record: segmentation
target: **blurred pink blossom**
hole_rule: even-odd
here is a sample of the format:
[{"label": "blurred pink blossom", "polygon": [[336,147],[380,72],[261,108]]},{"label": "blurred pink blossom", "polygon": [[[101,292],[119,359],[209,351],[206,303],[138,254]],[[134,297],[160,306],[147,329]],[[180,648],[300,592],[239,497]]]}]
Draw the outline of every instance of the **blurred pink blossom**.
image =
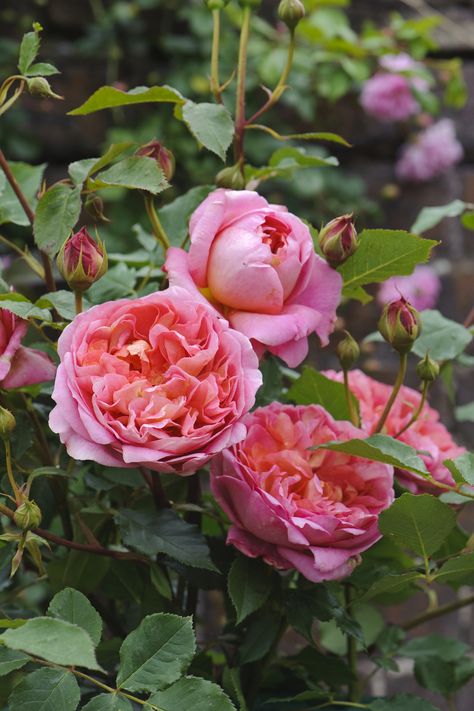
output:
[{"label": "blurred pink blossom", "polygon": [[440,174],[461,160],[463,156],[463,149],[456,137],[454,123],[449,119],[442,119],[419,133],[414,142],[406,145],[402,150],[401,155],[395,167],[396,174],[399,179],[407,181],[426,181]]},{"label": "blurred pink blossom", "polygon": [[397,54],[387,54],[382,56],[379,61],[381,67],[391,72],[397,72],[412,71],[420,68],[422,65],[411,57],[407,52],[402,52]]},{"label": "blurred pink blossom", "polygon": [[390,121],[405,120],[420,110],[419,104],[413,96],[410,79],[402,75],[383,72],[379,72],[366,81],[363,87],[360,100],[362,106],[367,113],[383,121]]},{"label": "blurred pink blossom", "polygon": [[412,275],[392,277],[382,284],[377,295],[377,300],[382,306],[403,296],[416,309],[420,311],[434,307],[437,302],[441,288],[440,280],[437,274],[431,267],[422,265],[416,267]]}]

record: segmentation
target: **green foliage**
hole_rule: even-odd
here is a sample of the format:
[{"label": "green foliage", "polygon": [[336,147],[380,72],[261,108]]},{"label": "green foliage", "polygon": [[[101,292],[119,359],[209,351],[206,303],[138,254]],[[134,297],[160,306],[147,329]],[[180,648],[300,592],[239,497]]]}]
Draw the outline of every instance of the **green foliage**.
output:
[{"label": "green foliage", "polygon": [[96,647],[99,644],[102,632],[102,621],[100,616],[85,596],[80,592],[71,588],[65,588],[55,596],[48,607],[48,616],[61,619],[76,625],[85,630]]},{"label": "green foliage", "polygon": [[260,560],[251,559],[239,556],[235,560],[232,565],[229,572],[228,583],[229,594],[233,604],[237,613],[237,625],[251,614],[260,608],[265,602],[271,593],[274,581],[270,571]]},{"label": "green foliage", "polygon": [[[305,367],[300,377],[292,384],[287,393],[287,398],[299,405],[317,404],[325,408],[335,419],[342,420],[350,420],[350,416],[344,386],[342,383],[331,380],[322,374],[309,367]],[[358,404],[356,398],[351,394],[357,412]]]},{"label": "green foliage", "polygon": [[14,711],[54,711],[75,711],[80,701],[80,692],[79,687],[73,675],[66,670],[42,668],[24,677],[14,689],[9,698],[9,710]]},{"label": "green foliage", "polygon": [[95,697],[83,707],[83,711],[133,711],[133,708],[130,702],[125,698],[107,693],[105,694],[101,694]]},{"label": "green foliage", "polygon": [[79,217],[81,209],[81,200],[80,187],[72,187],[65,183],[57,183],[46,191],[40,200],[35,215],[34,230],[35,242],[40,249],[52,257],[56,255],[62,245],[69,236]]},{"label": "green foliage", "polygon": [[421,234],[431,229],[440,223],[443,219],[451,217],[457,217],[463,214],[466,209],[472,209],[472,205],[457,199],[445,205],[433,207],[424,207],[420,212],[416,220],[411,227],[411,231],[415,233]]},{"label": "green foliage", "polygon": [[[124,187],[130,189],[136,189],[145,190],[155,195],[169,187],[161,169],[155,160],[149,157],[141,156],[133,156],[122,160],[116,163],[111,167],[101,172],[90,183],[91,190],[103,188]],[[95,172],[97,167],[91,169]]]},{"label": "green foliage", "polygon": [[186,193],[178,197],[160,209],[159,216],[164,229],[170,239],[173,246],[181,246],[186,238],[188,231],[188,225],[190,216],[198,206],[207,196],[214,186],[199,186],[192,188]]},{"label": "green foliage", "polygon": [[417,356],[424,357],[427,353],[435,360],[441,361],[454,359],[462,353],[472,340],[472,334],[460,324],[452,320],[445,318],[438,310],[427,310],[422,311],[421,317],[422,329],[421,334],[415,342],[412,350]]},{"label": "green foliage", "polygon": [[30,657],[21,652],[1,646],[0,649],[0,676],[4,676],[15,670],[22,668],[30,659]]},{"label": "green foliage", "polygon": [[117,686],[131,691],[155,691],[175,682],[187,668],[195,652],[195,642],[191,618],[184,618],[169,614],[156,613],[145,617],[137,628],[126,637],[120,649],[120,664],[117,676]]},{"label": "green foliage", "polygon": [[[21,162],[10,162],[9,164],[12,172],[31,208],[35,209],[37,202],[36,196],[42,180],[44,171],[46,166],[43,164],[36,166],[31,166]],[[29,221],[12,188],[6,181],[2,173],[0,173],[0,224],[11,223],[22,226],[28,225]]]},{"label": "green foliage", "polygon": [[[381,514],[379,526],[382,533],[390,538],[400,546],[408,548],[425,558],[436,552],[455,525],[456,519],[455,511],[435,497],[427,494],[417,495],[405,493],[391,505],[392,506]],[[437,525],[432,525],[435,520]]]},{"label": "green foliage", "polygon": [[182,113],[183,119],[190,131],[200,144],[217,155],[221,160],[225,160],[226,153],[234,134],[234,123],[228,111],[224,106],[206,103],[196,104],[192,102],[187,102],[183,107]]},{"label": "green foliage", "polygon": [[194,711],[235,711],[235,707],[227,696],[219,686],[203,679],[192,677],[184,677],[163,691],[159,691],[152,695],[149,700],[151,704],[156,704],[163,711],[189,711],[190,708]]},{"label": "green foliage", "polygon": [[104,86],[99,89],[90,96],[85,103],[68,113],[71,115],[85,115],[108,108],[113,108],[146,103],[161,103],[184,104],[185,100],[178,91],[170,87],[138,87],[127,92],[115,88],[110,86]]},{"label": "green foliage", "polygon": [[427,261],[432,248],[436,246],[437,242],[425,239],[413,234],[398,230],[376,230],[363,230],[359,236],[359,248],[338,270],[342,275],[344,282],[344,295],[362,300],[367,300],[366,292],[361,288],[368,284],[381,282],[393,276],[408,275],[412,273],[416,265]]}]

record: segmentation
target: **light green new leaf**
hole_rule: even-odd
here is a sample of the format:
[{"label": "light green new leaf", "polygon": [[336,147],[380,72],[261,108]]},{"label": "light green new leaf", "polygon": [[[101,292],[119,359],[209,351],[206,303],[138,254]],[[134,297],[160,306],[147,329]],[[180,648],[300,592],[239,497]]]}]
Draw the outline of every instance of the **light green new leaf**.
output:
[{"label": "light green new leaf", "polygon": [[21,652],[14,650],[10,650],[0,645],[0,677],[9,674],[11,671],[22,668],[30,659],[30,657]]},{"label": "light green new leaf", "polygon": [[122,509],[117,515],[116,520],[120,527],[123,543],[153,558],[160,553],[164,553],[186,565],[215,571],[216,569],[210,558],[208,545],[204,537],[196,526],[185,521],[170,509],[164,510],[157,513],[144,512],[127,509]]},{"label": "light green new leaf", "polygon": [[355,439],[343,442],[330,442],[318,446],[318,448],[344,452],[351,455],[388,464],[398,468],[410,471],[426,478],[429,474],[423,461],[418,455],[415,449],[404,443],[385,435],[377,434],[365,439]]},{"label": "light green new leaf", "polygon": [[42,321],[51,321],[52,319],[49,310],[37,306],[33,304],[24,297],[19,299],[13,297],[18,296],[14,293],[0,294],[0,304],[1,308],[8,310],[15,314],[21,318],[26,319],[31,318],[38,319]]},{"label": "light green new leaf", "polygon": [[19,70],[22,75],[26,75],[30,66],[38,54],[40,43],[39,31],[35,29],[35,31],[27,33],[23,36],[20,47],[18,67]]},{"label": "light green new leaf", "polygon": [[24,677],[10,695],[8,702],[9,711],[75,711],[80,701],[80,691],[76,680],[71,672],[58,669],[42,668]]},{"label": "light green new leaf", "polygon": [[134,156],[124,159],[116,163],[106,170],[98,174],[94,179],[89,181],[88,185],[92,189],[116,187],[124,187],[130,189],[142,189],[156,195],[170,186],[156,160],[152,158],[144,156]]},{"label": "light green new leaf", "polygon": [[44,77],[54,75],[60,73],[58,69],[54,65],[47,63],[40,62],[30,65],[26,73],[28,77],[42,76]]},{"label": "light green new leaf", "polygon": [[117,683],[118,687],[138,692],[145,691],[153,692],[163,688],[177,680],[185,671],[189,665],[195,653],[195,640],[191,617],[180,617],[176,615],[163,613],[155,613],[144,618],[137,629],[130,633],[123,642],[120,651],[120,664],[117,677]]},{"label": "light green new leaf", "polygon": [[285,135],[283,135],[268,126],[257,124],[252,124],[247,127],[254,130],[259,130],[268,133],[276,139],[281,141],[294,140],[319,140],[337,143],[351,148],[351,144],[348,141],[338,134],[330,132],[308,132]]},{"label": "light green new leaf", "polygon": [[296,168],[305,168],[329,166],[338,165],[338,160],[334,157],[325,157],[307,153],[305,149],[294,147],[285,147],[279,149],[273,153],[269,161],[269,167]]},{"label": "light green new leaf", "polygon": [[149,702],[156,705],[163,711],[235,711],[235,707],[220,686],[205,679],[193,677],[184,677],[167,688],[154,694],[150,697]]},{"label": "light green new leaf", "polygon": [[358,290],[365,285],[384,281],[392,276],[405,275],[411,274],[416,266],[428,260],[432,248],[439,243],[399,230],[388,230],[376,229],[362,231],[359,237],[359,246],[356,252],[338,269],[344,280],[344,294],[352,298],[357,298]]},{"label": "light green new leaf", "polygon": [[462,584],[471,586],[474,578],[474,553],[467,553],[451,559],[445,562],[435,576],[437,581],[443,583],[451,584],[458,586]]},{"label": "light green new leaf", "polygon": [[[35,210],[37,203],[36,195],[40,187],[46,165],[33,166],[20,162],[10,162],[9,164],[13,174],[28,202],[32,209]],[[8,223],[12,223],[23,226],[29,225],[29,220],[24,211],[10,185],[0,179],[0,224]]]},{"label": "light green new leaf", "polygon": [[467,209],[472,209],[472,205],[460,200],[455,200],[447,204],[441,206],[429,207],[424,207],[420,212],[411,228],[411,232],[421,234],[434,227],[438,224],[445,218],[452,217],[456,217],[460,215]]},{"label": "light green new leaf", "polygon": [[119,695],[108,693],[104,693],[95,697],[83,707],[82,711],[133,711],[133,708],[129,700]]},{"label": "light green new leaf", "polygon": [[439,548],[453,528],[456,522],[456,514],[449,506],[441,502],[437,497],[426,494],[418,495],[404,493],[386,510],[381,513],[379,519],[379,528],[382,534],[393,540],[396,544],[403,548],[407,547],[423,557],[429,556]]},{"label": "light green new leaf", "polygon": [[80,592],[72,588],[67,587],[55,595],[51,601],[47,611],[48,616],[64,620],[80,627],[87,632],[95,647],[100,642],[102,631],[102,621],[99,614],[89,601],[87,597]]},{"label": "light green new leaf", "polygon": [[80,627],[63,620],[45,617],[29,619],[24,625],[16,629],[10,629],[3,633],[0,640],[10,649],[19,650],[44,659],[55,664],[79,666],[94,670],[101,670],[96,660],[92,641],[89,635]]},{"label": "light green new leaf", "polygon": [[182,113],[183,119],[193,136],[205,147],[217,155],[224,161],[228,147],[231,144],[234,133],[234,124],[231,116],[228,110],[222,105],[218,104],[202,103],[199,104],[189,101],[183,106]]},{"label": "light green new leaf", "polygon": [[102,156],[98,158],[85,159],[73,162],[69,165],[68,170],[70,176],[74,183],[78,185],[83,183],[86,179],[111,163],[119,156],[135,144],[131,141],[125,141],[116,144],[112,144]]},{"label": "light green new leaf", "polygon": [[[74,296],[72,292],[64,290],[58,290],[58,291],[47,293],[38,299],[35,305],[42,309],[47,309],[54,308],[63,319],[72,321],[76,314]],[[84,299],[84,310],[89,306],[88,302]]]},{"label": "light green new leaf", "polygon": [[426,309],[421,314],[422,329],[421,334],[414,344],[412,350],[418,356],[423,357],[428,353],[431,358],[438,361],[454,359],[462,353],[472,340],[472,336],[468,329],[456,322],[446,318],[438,310],[430,310]]},{"label": "light green new leaf", "polygon": [[273,579],[270,570],[265,566],[261,560],[242,557],[239,556],[232,564],[228,577],[228,588],[230,597],[237,613],[237,625],[241,622],[249,615],[261,607],[270,595],[272,589]]},{"label": "light green new leaf", "polygon": [[474,422],[474,402],[472,402],[467,404],[459,406],[455,408],[455,416],[458,422]]},{"label": "light green new leaf", "polygon": [[[190,217],[193,212],[215,187],[210,185],[192,187],[186,194],[180,196],[159,210],[159,217],[164,229],[170,240],[172,246],[180,246],[183,242],[188,232],[188,225]],[[156,240],[154,242],[156,246]]]},{"label": "light green new leaf", "polygon": [[[323,406],[335,419],[342,420],[350,420],[350,416],[345,393],[345,389],[343,384],[332,380],[310,367],[304,367],[302,374],[291,386],[287,393],[287,398],[299,405],[306,405],[315,404]],[[356,412],[358,409],[358,403],[355,397],[352,396]]]},{"label": "light green new leaf", "polygon": [[137,87],[127,92],[122,91],[110,86],[104,86],[91,95],[87,101],[75,109],[69,112],[69,115],[86,115],[104,109],[146,103],[163,103],[184,104],[186,100],[178,91],[168,86],[142,87]]},{"label": "light green new leaf", "polygon": [[79,218],[81,209],[81,186],[72,187],[64,183],[57,183],[44,193],[37,206],[34,225],[35,242],[39,249],[47,253],[50,257],[54,257],[70,234]]}]

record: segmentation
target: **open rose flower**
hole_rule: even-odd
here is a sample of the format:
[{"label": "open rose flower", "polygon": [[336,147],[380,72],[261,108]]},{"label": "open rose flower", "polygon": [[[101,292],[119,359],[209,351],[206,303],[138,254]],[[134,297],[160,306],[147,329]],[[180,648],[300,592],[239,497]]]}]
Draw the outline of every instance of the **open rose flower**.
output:
[{"label": "open rose flower", "polygon": [[[436,481],[450,485],[455,484],[451,474],[443,464],[444,460],[458,457],[465,452],[464,448],[456,445],[447,429],[439,420],[439,413],[427,404],[425,404],[418,419],[398,439],[418,450],[429,472]],[[361,427],[367,434],[371,434],[374,430],[392,391],[392,387],[371,378],[359,370],[349,371],[349,384],[351,390],[360,403]],[[403,385],[383,428],[383,433],[394,437],[409,421],[420,403],[421,393]],[[396,470],[395,474],[400,484],[413,493],[425,493],[442,494],[442,489],[432,485],[430,481],[420,476],[406,471]],[[325,371],[325,375],[330,378],[342,382],[343,376],[341,372]]]},{"label": "open rose flower", "polygon": [[46,354],[35,349],[22,346],[21,342],[28,329],[28,322],[22,319],[5,309],[0,309],[0,387],[7,389],[27,386],[54,379],[56,367]]},{"label": "open rose flower", "polygon": [[400,121],[409,118],[420,110],[419,104],[414,97],[409,79],[402,75],[385,72],[378,72],[364,83],[361,95],[361,105],[367,113],[382,121]]},{"label": "open rose flower", "polygon": [[395,166],[396,175],[400,180],[420,182],[427,181],[441,174],[461,160],[464,153],[463,148],[457,138],[453,121],[449,119],[442,119],[420,132],[412,142],[405,145],[402,149],[400,157]]},{"label": "open rose flower", "polygon": [[359,560],[359,554],[379,540],[378,516],[393,500],[393,467],[340,453],[310,448],[329,441],[365,437],[364,433],[347,422],[334,420],[321,406],[293,406],[274,403],[246,416],[244,420],[248,430],[245,440],[223,452],[214,459],[211,466],[211,484],[213,492],[232,522],[227,541],[249,557],[263,557],[266,562],[280,569],[296,569],[312,582],[337,579],[348,576]]},{"label": "open rose flower", "polygon": [[198,298],[207,299],[228,319],[232,327],[240,331],[250,338],[259,354],[267,350],[282,358],[291,367],[298,366],[308,353],[308,335],[315,331],[325,346],[333,329],[342,283],[341,276],[315,253],[310,233],[306,225],[280,205],[271,205],[256,192],[218,189],[209,195],[191,217],[190,226],[191,247],[188,254],[181,249],[170,248],[165,266],[171,283],[186,288]]},{"label": "open rose flower", "polygon": [[156,471],[189,474],[204,464],[217,452],[245,437],[246,429],[239,419],[252,407],[261,380],[257,358],[247,338],[234,330],[210,308],[193,300],[185,290],[170,289],[134,300],[124,299],[99,305],[80,315],[65,329],[58,342],[58,352],[61,360],[52,397],[57,403],[50,416],[50,429],[59,434],[71,457],[80,460],[91,459],[104,465],[127,467],[145,466]]}]

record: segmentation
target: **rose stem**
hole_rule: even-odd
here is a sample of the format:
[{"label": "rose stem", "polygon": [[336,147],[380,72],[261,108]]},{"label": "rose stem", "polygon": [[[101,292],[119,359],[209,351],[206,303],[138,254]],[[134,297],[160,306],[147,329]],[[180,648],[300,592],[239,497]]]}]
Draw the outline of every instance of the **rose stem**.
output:
[{"label": "rose stem", "polygon": [[244,133],[246,120],[245,119],[245,89],[247,62],[247,55],[251,13],[251,8],[247,4],[243,9],[241,32],[240,36],[237,78],[236,107],[234,148],[235,160],[243,164],[244,156]]},{"label": "rose stem", "polygon": [[409,421],[394,437],[397,438],[412,426],[416,422],[420,415],[426,402],[427,395],[429,387],[429,382],[424,380],[422,388],[422,392],[420,402],[416,410]]},{"label": "rose stem", "polygon": [[[34,214],[25,196],[17,182],[12,172],[4,154],[0,148],[0,165],[10,185],[22,207],[32,227],[34,226]],[[40,250],[45,276],[45,282],[48,289],[51,293],[57,289],[56,288],[51,266],[50,260],[47,254]]]},{"label": "rose stem", "polygon": [[354,400],[349,386],[348,371],[347,369],[343,369],[343,373],[345,393],[349,414],[350,420],[353,425],[357,427],[360,425],[359,420],[354,404]]},{"label": "rose stem", "polygon": [[[355,678],[349,682],[348,689],[350,702],[358,702],[358,688],[357,665],[357,643],[355,638],[348,634],[347,637],[347,659],[349,668]],[[351,615],[352,609],[352,586],[347,582],[344,586],[344,590],[346,607],[346,611]]]},{"label": "rose stem", "polygon": [[147,193],[144,197],[146,211],[151,224],[153,233],[158,242],[161,244],[165,252],[171,246],[168,238],[155,209],[153,196]]},{"label": "rose stem", "polygon": [[171,504],[167,497],[163,488],[159,473],[155,471],[153,474],[144,467],[140,467],[140,471],[142,476],[150,490],[157,510],[160,510],[164,508],[170,508]]},{"label": "rose stem", "polygon": [[6,468],[9,481],[15,498],[16,504],[18,507],[21,503],[22,498],[16,481],[14,476],[12,467],[11,448],[10,442],[7,436],[3,438],[5,449],[5,456]]},{"label": "rose stem", "polygon": [[74,293],[75,303],[75,307],[76,315],[80,314],[82,312],[83,308],[83,295],[81,291],[75,290]]},{"label": "rose stem", "polygon": [[379,420],[375,429],[372,434],[380,433],[386,421],[392,407],[403,383],[405,378],[407,366],[407,360],[408,356],[407,353],[400,353],[400,358],[398,374],[390,397]]},{"label": "rose stem", "polygon": [[[196,473],[188,478],[188,492],[187,499],[188,503],[198,505],[201,503],[201,487],[199,473]],[[186,606],[186,614],[188,615],[195,616],[198,602],[198,589],[189,583]],[[189,511],[185,516],[185,518],[188,522],[196,525],[201,531],[201,513],[198,511]]]},{"label": "rose stem", "polygon": [[213,9],[212,13],[213,21],[212,49],[211,54],[211,65],[210,86],[216,102],[223,104],[219,79],[219,56],[220,34],[220,9]]}]

